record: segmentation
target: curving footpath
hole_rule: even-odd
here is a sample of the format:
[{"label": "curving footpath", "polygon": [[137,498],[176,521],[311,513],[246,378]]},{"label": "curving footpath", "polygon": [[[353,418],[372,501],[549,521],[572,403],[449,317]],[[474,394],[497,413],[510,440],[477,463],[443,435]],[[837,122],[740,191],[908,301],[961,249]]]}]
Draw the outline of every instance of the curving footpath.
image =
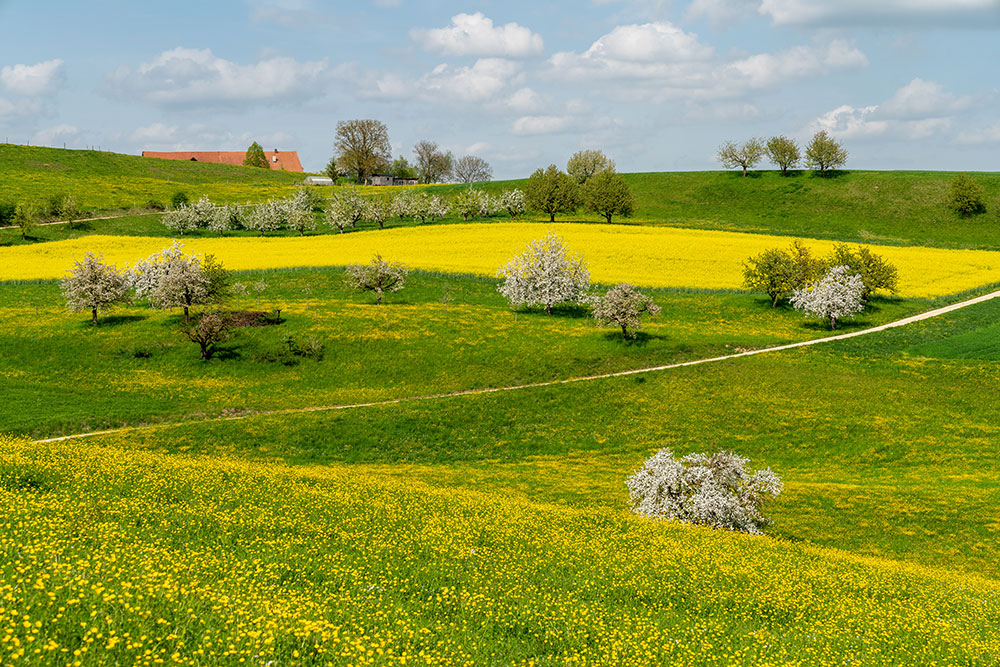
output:
[{"label": "curving footpath", "polygon": [[38,440],[34,443],[47,443],[170,427],[193,423],[236,421],[258,416],[286,415],[387,406],[418,401],[425,401],[464,396],[496,393],[547,387],[662,371],[677,368],[711,363],[804,347],[869,335],[941,316],[948,313],[1000,297],[1000,289],[987,294],[881,325],[862,330],[799,342],[741,352],[728,355],[622,371],[500,387],[473,389],[454,392],[413,396],[362,403],[318,406],[272,410],[248,411],[241,414],[117,428]]}]

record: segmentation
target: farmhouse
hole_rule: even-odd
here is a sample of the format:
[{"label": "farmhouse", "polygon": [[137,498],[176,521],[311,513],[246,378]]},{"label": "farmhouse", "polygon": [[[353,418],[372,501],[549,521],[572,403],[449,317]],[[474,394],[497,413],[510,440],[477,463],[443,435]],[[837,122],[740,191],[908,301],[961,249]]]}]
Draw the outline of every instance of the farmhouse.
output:
[{"label": "farmhouse", "polygon": [[[246,156],[246,151],[182,151],[170,152],[142,151],[142,157],[234,165],[242,165]],[[296,151],[287,151],[281,152],[276,148],[272,151],[264,151],[270,169],[302,173],[303,169]]]}]

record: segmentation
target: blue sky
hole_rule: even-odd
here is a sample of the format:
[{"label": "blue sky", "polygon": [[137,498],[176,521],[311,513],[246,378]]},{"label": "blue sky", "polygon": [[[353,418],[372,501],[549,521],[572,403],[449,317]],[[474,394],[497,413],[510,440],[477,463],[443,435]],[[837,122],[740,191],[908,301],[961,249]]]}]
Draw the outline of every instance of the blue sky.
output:
[{"label": "blue sky", "polygon": [[73,147],[95,146],[126,153],[170,149],[241,150],[256,139],[268,149],[298,150],[306,170],[320,170],[330,157],[337,120],[374,117],[387,123],[395,153],[412,159],[412,144],[428,138],[459,155],[473,153],[491,161],[496,178],[519,177],[550,163],[562,165],[579,148],[600,148],[615,159],[620,172],[715,169],[714,153],[722,140],[785,134],[804,142],[816,129],[828,129],[848,147],[850,168],[1000,170],[1000,0],[626,0],[528,1],[372,0],[363,3],[310,0],[223,0],[161,3],[0,0],[0,138],[11,142]]}]

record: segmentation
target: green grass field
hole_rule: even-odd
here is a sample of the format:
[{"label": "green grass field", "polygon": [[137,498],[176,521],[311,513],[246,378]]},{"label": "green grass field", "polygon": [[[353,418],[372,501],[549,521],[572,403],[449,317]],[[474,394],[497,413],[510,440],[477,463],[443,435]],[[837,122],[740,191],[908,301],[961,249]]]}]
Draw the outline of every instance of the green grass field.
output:
[{"label": "green grass field", "polygon": [[[536,665],[1000,665],[1000,518],[1000,323],[1000,298],[879,334],[707,364],[617,377],[473,395],[429,396],[642,368],[830,335],[826,328],[756,294],[700,289],[648,290],[664,312],[624,344],[616,330],[595,327],[581,308],[513,312],[490,279],[419,271],[381,306],[344,286],[344,270],[335,267],[242,272],[234,280],[267,283],[265,293],[228,301],[229,310],[282,311],[280,324],[237,330],[207,364],[180,332],[181,314],[137,304],[102,315],[101,327],[63,309],[56,280],[0,283],[0,665]],[[822,181],[809,175],[629,174],[641,208],[632,224],[691,226],[899,244],[1000,248],[996,211],[966,222],[950,216],[937,201],[951,174],[850,172]],[[663,446],[680,454],[729,448],[782,475],[786,489],[766,510],[775,522],[758,537],[639,518],[628,511],[624,479]],[[142,215],[88,223],[78,229],[36,227],[31,243],[92,234],[163,236],[157,216]],[[965,298],[968,293],[935,299],[879,298],[843,331],[854,331]],[[176,163],[223,197],[255,188]],[[106,188],[125,160],[91,183],[96,208],[120,206]],[[416,400],[300,413],[260,414],[265,411],[395,400]],[[140,428],[48,443],[30,440],[117,427]],[[122,201],[148,186],[135,174],[124,177]],[[287,343],[322,345],[323,355],[294,356]],[[995,201],[1000,176],[978,175]],[[0,244],[20,243],[5,229]]]},{"label": "green grass field", "polygon": [[284,196],[304,178],[303,174],[224,165],[144,158],[139,156],[84,150],[73,150],[0,144],[0,180],[3,184],[0,201],[27,201],[43,205],[53,195],[72,194],[83,211],[97,212],[146,207],[151,200],[166,206],[175,192],[185,192],[192,201],[203,195],[225,202],[261,201],[270,197]]}]

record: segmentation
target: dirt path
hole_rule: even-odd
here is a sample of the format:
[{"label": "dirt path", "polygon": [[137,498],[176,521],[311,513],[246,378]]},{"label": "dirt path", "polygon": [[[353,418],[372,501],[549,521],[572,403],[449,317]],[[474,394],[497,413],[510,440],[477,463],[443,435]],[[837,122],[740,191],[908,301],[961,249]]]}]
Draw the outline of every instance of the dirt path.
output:
[{"label": "dirt path", "polygon": [[[114,219],[128,217],[132,217],[136,215],[144,215],[157,213],[155,210],[150,212],[137,214],[133,213],[126,213],[114,215],[72,220],[73,224],[85,222],[97,221]],[[32,226],[46,226],[67,224],[71,221],[63,220],[33,223]],[[0,230],[9,229],[17,229],[17,225],[9,225],[5,226],[0,226]]]},{"label": "dirt path", "polygon": [[435,400],[456,397],[506,392],[555,386],[663,371],[677,368],[706,364],[805,347],[869,335],[941,316],[951,312],[1000,297],[1000,289],[984,295],[881,325],[858,331],[834,335],[822,338],[714,357],[623,371],[500,387],[475,389],[452,392],[404,397],[361,403],[318,406],[272,410],[250,411],[236,415],[213,417],[117,428],[38,440],[37,444],[87,438],[97,436],[148,430],[201,422],[215,422],[236,421],[257,416],[287,415],[388,406],[412,402]]}]

